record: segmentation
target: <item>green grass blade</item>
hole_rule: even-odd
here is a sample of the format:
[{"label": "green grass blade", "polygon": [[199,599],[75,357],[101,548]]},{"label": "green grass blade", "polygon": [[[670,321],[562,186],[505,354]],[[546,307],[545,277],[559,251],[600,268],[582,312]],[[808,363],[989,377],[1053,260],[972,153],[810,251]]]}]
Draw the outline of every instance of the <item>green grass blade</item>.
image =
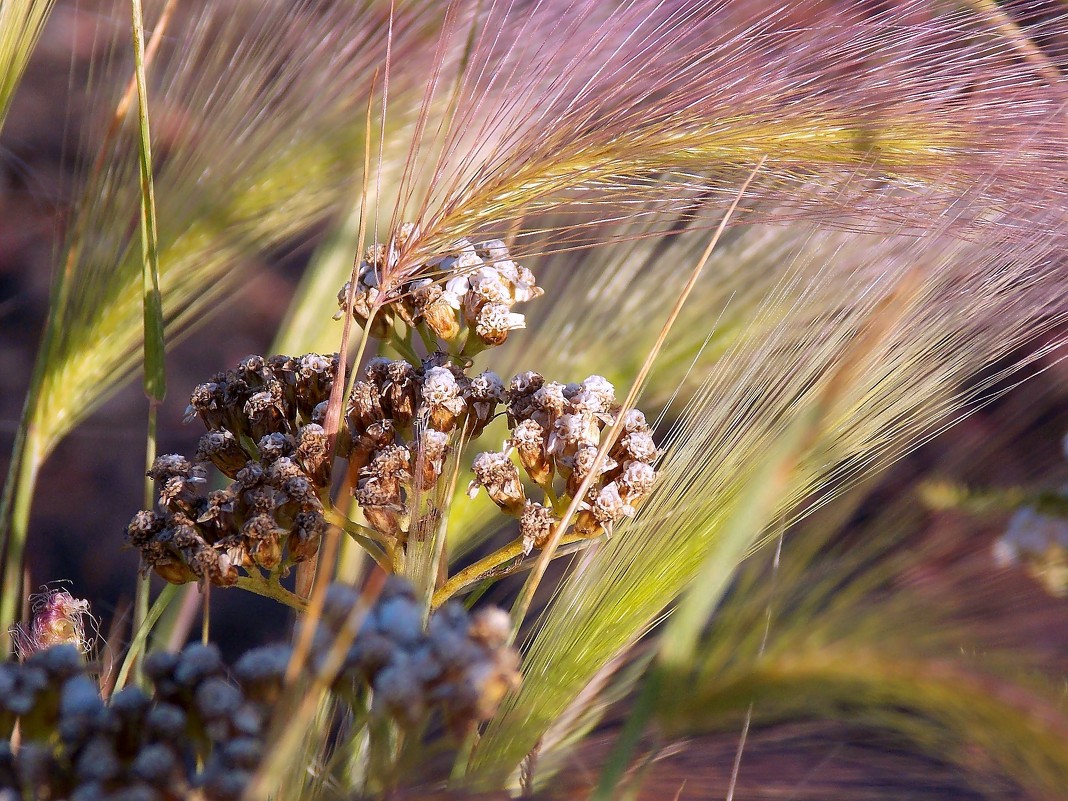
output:
[{"label": "green grass blade", "polygon": [[178,585],[168,584],[162,590],[146,616],[144,621],[134,634],[133,639],[125,657],[115,684],[115,691],[122,689],[125,685],[133,668],[139,661],[145,650],[148,640],[153,628],[161,616],[174,601],[180,588]]},{"label": "green grass blade", "polygon": [[134,59],[137,94],[138,146],[141,195],[141,210],[140,217],[142,248],[143,336],[144,355],[143,360],[144,384],[145,393],[153,405],[161,404],[166,394],[165,344],[163,311],[159,283],[159,254],[153,174],[153,169],[147,83],[145,73],[144,27],[140,0],[131,0]]}]

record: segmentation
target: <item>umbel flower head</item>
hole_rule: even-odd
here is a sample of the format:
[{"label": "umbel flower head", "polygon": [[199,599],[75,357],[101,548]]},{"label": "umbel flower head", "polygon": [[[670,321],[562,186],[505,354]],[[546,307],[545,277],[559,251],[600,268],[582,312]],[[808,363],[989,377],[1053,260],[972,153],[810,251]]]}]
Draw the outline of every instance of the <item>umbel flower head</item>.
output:
[{"label": "umbel flower head", "polygon": [[373,323],[371,333],[380,338],[386,337],[395,321],[400,320],[410,328],[424,327],[443,343],[454,342],[466,328],[469,336],[463,352],[474,353],[482,348],[504,344],[510,330],[525,328],[525,316],[512,310],[515,305],[540,297],[543,293],[530,270],[514,262],[505,243],[498,239],[473,244],[465,238],[455,242],[445,253],[406,268],[405,274],[422,276],[393,286],[383,286],[384,277],[396,272],[400,252],[418,237],[418,229],[409,222],[399,227],[389,246],[380,244],[370,247],[358,267],[356,287],[347,282],[338,293],[339,318],[347,307],[351,290],[353,318],[365,326],[377,306],[380,310]]},{"label": "umbel flower head", "polygon": [[[315,556],[333,510],[330,494],[335,455],[345,461],[343,485],[359,505],[361,522],[341,521],[389,570],[402,571],[410,533],[420,525],[419,497],[448,497],[446,462],[462,444],[480,436],[497,415],[506,417],[512,433],[502,452],[476,455],[468,495],[484,488],[497,507],[518,521],[522,554],[544,547],[561,527],[565,505],[587,486],[567,533],[586,540],[606,532],[635,509],[652,487],[657,450],[642,412],[621,409],[611,383],[596,374],[575,385],[549,381],[531,370],[517,375],[507,384],[493,371],[472,372],[472,355],[505,342],[508,331],[524,327],[523,316],[510,309],[542,294],[529,270],[513,262],[503,241],[459,242],[415,271],[421,276],[391,289],[379,280],[418,231],[402,225],[388,245],[373,246],[357,270],[357,288],[346,284],[337,297],[342,310],[350,306],[357,321],[401,351],[406,358],[372,357],[351,387],[334,444],[326,433],[339,357],[308,354],[299,358],[249,356],[233,369],[193,389],[186,419],[199,418],[207,428],[193,460],[175,454],[158,457],[148,474],[159,486],[159,509],[138,511],[126,529],[127,542],[141,551],[142,564],[172,583],[199,582],[229,587],[263,570],[276,580],[292,566]],[[226,488],[203,493],[208,463],[232,481]],[[603,434],[621,417],[618,435],[599,460]],[[541,500],[531,498],[512,456],[513,452]],[[429,353],[418,357],[410,340],[416,331]],[[441,516],[448,504],[438,500],[433,513]]]}]

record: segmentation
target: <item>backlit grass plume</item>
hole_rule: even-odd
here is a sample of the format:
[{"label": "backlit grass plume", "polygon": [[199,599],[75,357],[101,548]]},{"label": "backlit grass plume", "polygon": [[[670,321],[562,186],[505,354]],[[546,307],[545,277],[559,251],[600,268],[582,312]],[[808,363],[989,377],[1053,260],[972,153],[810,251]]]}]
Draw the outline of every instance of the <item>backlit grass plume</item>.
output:
[{"label": "backlit grass plume", "polygon": [[[471,57],[451,104],[455,111],[444,127],[429,119],[419,126],[397,200],[399,218],[417,221],[419,235],[406,244],[414,262],[474,229],[504,232],[515,217],[566,208],[572,218],[555,226],[548,250],[604,241],[605,233],[587,226],[594,220],[632,220],[635,200],[652,198],[657,208],[715,214],[730,200],[732,179],[766,159],[747,197],[780,202],[775,210],[749,203],[739,220],[806,217],[840,225],[925,225],[964,194],[981,205],[1016,201],[1040,210],[1047,199],[1062,195],[1057,158],[1064,135],[1060,97],[984,16],[970,9],[942,10],[925,3],[906,2],[881,13],[840,5],[707,2],[630,3],[621,8],[578,1],[538,4],[519,15],[514,4],[491,4],[484,24],[475,30]],[[962,229],[982,221],[956,212]],[[544,230],[537,225],[521,233],[520,242]],[[438,81],[427,89],[445,91],[450,84]],[[692,208],[707,195],[720,201]]]},{"label": "backlit grass plume", "polygon": [[[162,308],[173,329],[192,322],[235,288],[233,265],[329,216],[340,223],[334,243],[310,273],[280,337],[290,354],[251,355],[232,366],[208,356],[186,413],[205,427],[194,454],[159,456],[148,470],[158,493],[125,530],[143,565],[173,584],[244,588],[283,602],[303,614],[293,645],[257,654],[234,690],[207,651],[146,663],[159,700],[178,706],[205,734],[171,766],[208,798],[386,795],[403,787],[531,791],[589,723],[613,672],[662,619],[632,715],[602,776],[600,798],[610,798],[663,687],[706,651],[701,632],[727,593],[738,565],[776,530],[819,508],[989,398],[1026,363],[1061,347],[1068,306],[1064,96],[1057,62],[1039,44],[1064,32],[1064,16],[1026,5],[1007,14],[982,2],[958,6],[632,0],[251,5],[243,12],[178,18],[147,71],[154,132],[173,126],[154,152]],[[70,232],[7,490],[3,617],[16,608],[31,486],[42,458],[136,365],[141,336],[137,153],[120,119],[109,134]],[[940,684],[912,661],[911,695],[874,668],[867,679],[965,729]],[[333,582],[340,537],[367,555],[363,590]],[[819,652],[797,652],[794,677],[842,693],[843,676],[819,672]],[[728,688],[724,709],[776,678],[752,675]],[[520,586],[511,611],[464,609],[489,590],[506,599]],[[1068,757],[1039,737],[1048,775],[1060,776]],[[131,752],[106,789],[142,780]],[[664,404],[666,436],[635,405]],[[333,341],[315,321],[338,311]],[[717,704],[715,676],[702,685],[708,708]],[[83,758],[60,749],[52,757],[77,769]],[[348,331],[362,326],[354,360]]]},{"label": "backlit grass plume", "polygon": [[911,446],[933,422],[958,414],[982,396],[983,384],[960,396],[954,389],[983,366],[1064,319],[1063,262],[1039,240],[1022,249],[997,249],[993,235],[984,246],[948,239],[934,242],[851,235],[816,235],[726,354],[717,360],[671,436],[662,462],[663,480],[641,513],[569,578],[540,620],[524,665],[545,678],[524,686],[485,734],[472,764],[476,773],[513,770],[598,671],[643,634],[670,601],[700,575],[699,592],[723,591],[732,569],[775,520],[794,515],[800,502],[826,496]]}]

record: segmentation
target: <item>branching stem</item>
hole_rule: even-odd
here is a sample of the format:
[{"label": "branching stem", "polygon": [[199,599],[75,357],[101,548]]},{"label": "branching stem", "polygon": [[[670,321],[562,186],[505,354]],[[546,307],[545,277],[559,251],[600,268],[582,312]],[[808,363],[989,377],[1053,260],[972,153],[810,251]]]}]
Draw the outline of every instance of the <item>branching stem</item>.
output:
[{"label": "branching stem", "polygon": [[254,573],[247,576],[239,577],[235,586],[247,591],[275,600],[300,612],[304,612],[307,606],[307,601],[294,593],[288,590],[276,582],[272,582],[260,575]]},{"label": "branching stem", "polygon": [[[511,567],[501,568],[511,561],[521,559],[525,554],[522,538],[517,539],[453,575],[434,593],[431,605],[433,609],[437,609],[449,599],[467,587],[489,578],[501,576],[512,572]],[[558,545],[562,546],[584,541],[591,538],[575,534],[567,534],[559,540]],[[564,551],[557,555],[565,555]]]}]

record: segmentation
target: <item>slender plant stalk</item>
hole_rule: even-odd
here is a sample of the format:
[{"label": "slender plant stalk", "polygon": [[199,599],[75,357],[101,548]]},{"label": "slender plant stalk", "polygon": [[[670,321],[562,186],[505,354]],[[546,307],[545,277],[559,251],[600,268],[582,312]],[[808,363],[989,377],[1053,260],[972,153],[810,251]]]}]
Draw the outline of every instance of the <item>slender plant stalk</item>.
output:
[{"label": "slender plant stalk", "polygon": [[149,635],[162,614],[166,611],[177,595],[180,588],[176,585],[168,584],[163,589],[153,604],[140,628],[135,630],[133,638],[124,660],[115,684],[115,691],[122,689],[126,684],[131,672],[145,650]]},{"label": "slender plant stalk", "polygon": [[[165,336],[161,294],[159,287],[159,252],[153,177],[151,138],[146,75],[143,20],[140,0],[131,0],[133,45],[137,102],[138,140],[141,195],[141,212],[140,217],[141,239],[144,344],[143,365],[143,388],[148,401],[148,427],[146,441],[146,474],[155,460],[158,409],[166,396]],[[133,622],[134,631],[140,630],[148,611],[150,588],[148,574],[138,577]],[[146,508],[152,508],[154,501],[153,481],[147,477],[145,483]],[[135,668],[137,681],[141,683],[139,662]]]}]

